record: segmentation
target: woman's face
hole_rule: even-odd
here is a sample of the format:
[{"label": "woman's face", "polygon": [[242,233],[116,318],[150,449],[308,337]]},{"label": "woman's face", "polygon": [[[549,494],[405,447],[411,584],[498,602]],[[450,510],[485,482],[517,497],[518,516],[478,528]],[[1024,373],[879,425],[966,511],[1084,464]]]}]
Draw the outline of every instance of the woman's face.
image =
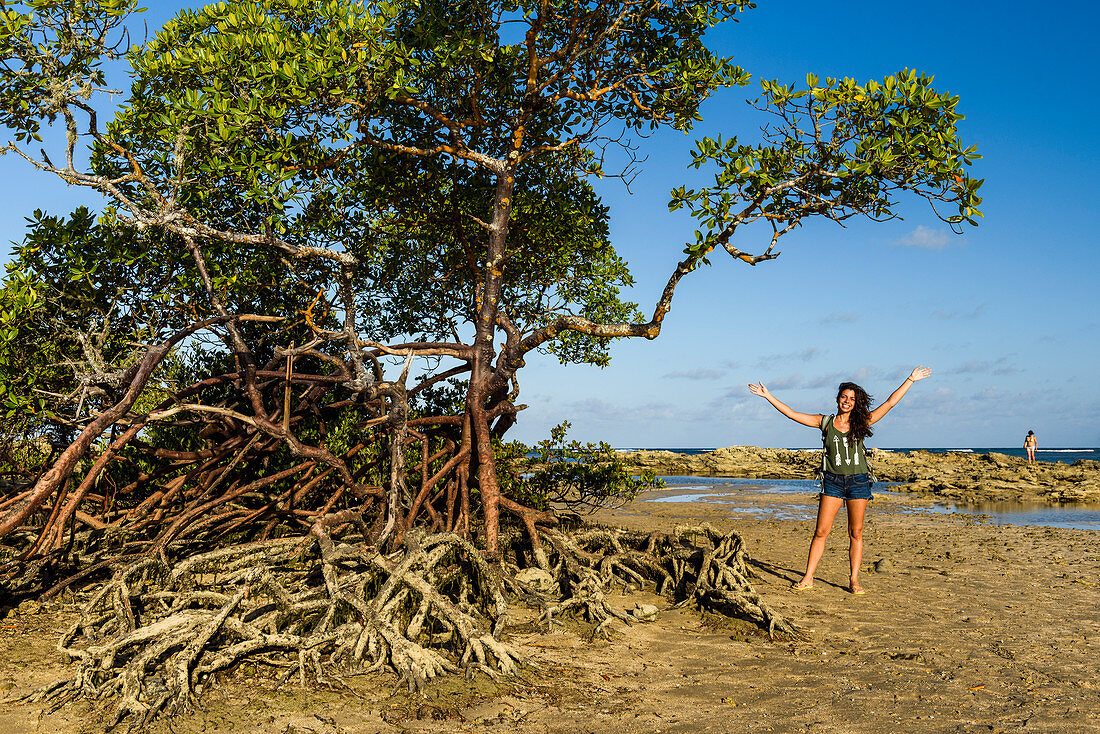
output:
[{"label": "woman's face", "polygon": [[837,400],[838,410],[842,413],[850,413],[854,408],[856,404],[856,398],[855,391],[851,389],[845,389],[840,395]]}]

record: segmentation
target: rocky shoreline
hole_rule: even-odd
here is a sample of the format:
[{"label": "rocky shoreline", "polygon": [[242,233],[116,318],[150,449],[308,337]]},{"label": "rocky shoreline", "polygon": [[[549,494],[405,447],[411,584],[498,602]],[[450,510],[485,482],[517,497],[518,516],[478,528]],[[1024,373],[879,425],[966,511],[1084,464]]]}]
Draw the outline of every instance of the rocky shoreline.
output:
[{"label": "rocky shoreline", "polygon": [[[1011,502],[1053,504],[1100,504],[1100,461],[1081,459],[1070,464],[1041,462],[1029,466],[1024,459],[994,452],[982,454],[917,451],[902,453],[870,448],[869,453],[874,473],[879,481],[900,483],[891,490],[970,503]],[[627,468],[634,471],[652,470],[657,475],[725,476],[735,478],[780,479],[812,479],[821,461],[820,451],[779,449],[748,446],[731,446],[703,454],[689,455],[666,451],[644,451],[624,452],[620,456]]]}]

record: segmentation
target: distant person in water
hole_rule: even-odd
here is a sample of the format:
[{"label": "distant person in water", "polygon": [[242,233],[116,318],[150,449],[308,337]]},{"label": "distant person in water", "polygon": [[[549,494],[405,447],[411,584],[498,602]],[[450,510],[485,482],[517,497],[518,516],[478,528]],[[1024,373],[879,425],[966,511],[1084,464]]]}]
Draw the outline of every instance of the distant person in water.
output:
[{"label": "distant person in water", "polygon": [[871,410],[871,398],[864,389],[852,382],[840,383],[836,399],[837,411],[835,416],[797,412],[773,396],[762,383],[749,385],[750,391],[764,398],[781,413],[796,422],[821,431],[825,439],[822,486],[815,531],[810,546],[805,574],[792,588],[797,591],[807,590],[813,587],[814,572],[822,556],[834,519],[842,504],[846,505],[848,518],[850,574],[848,590],[853,594],[865,594],[857,579],[862,557],[862,534],[867,503],[872,498],[869,471],[863,441],[872,435],[871,426],[883,418],[905,395],[913,383],[930,376],[930,369],[922,366],[916,368],[883,404]]},{"label": "distant person in water", "polygon": [[1033,432],[1030,429],[1024,441],[1024,447],[1027,454],[1027,463],[1032,464],[1036,463],[1035,454],[1037,447],[1037,438]]}]

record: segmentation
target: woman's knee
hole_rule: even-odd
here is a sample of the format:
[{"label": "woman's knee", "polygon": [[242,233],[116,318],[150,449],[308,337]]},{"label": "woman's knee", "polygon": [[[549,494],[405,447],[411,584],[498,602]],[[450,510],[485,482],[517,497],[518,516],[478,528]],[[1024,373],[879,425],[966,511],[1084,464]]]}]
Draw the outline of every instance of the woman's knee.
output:
[{"label": "woman's knee", "polygon": [[862,540],[863,530],[863,525],[855,526],[850,525],[848,529],[848,534],[850,539],[854,541]]}]

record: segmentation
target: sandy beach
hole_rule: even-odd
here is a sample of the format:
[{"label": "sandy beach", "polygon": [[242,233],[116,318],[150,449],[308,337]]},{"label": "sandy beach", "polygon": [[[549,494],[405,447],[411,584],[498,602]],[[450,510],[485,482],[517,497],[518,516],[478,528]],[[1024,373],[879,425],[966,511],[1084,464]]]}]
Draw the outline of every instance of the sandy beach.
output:
[{"label": "sandy beach", "polygon": [[[931,512],[931,499],[916,495],[882,495],[871,504],[865,530],[864,597],[847,594],[847,541],[843,514],[837,520],[813,590],[796,594],[788,589],[804,562],[816,499],[812,494],[783,495],[715,484],[693,502],[655,501],[683,494],[676,487],[652,492],[623,509],[596,514],[596,522],[652,530],[705,521],[743,534],[758,575],[754,586],[803,631],[801,637],[771,639],[744,623],[669,607],[666,601],[644,591],[613,598],[615,604],[655,603],[661,609],[655,622],[616,626],[610,640],[588,640],[587,628],[578,624],[546,634],[533,629],[534,611],[516,607],[508,639],[525,653],[529,664],[521,681],[447,680],[424,695],[390,694],[394,680],[383,674],[349,676],[331,690],[301,689],[293,682],[281,686],[263,670],[246,666],[205,693],[192,713],[146,728],[155,732],[258,732],[337,734],[464,731],[547,732],[1100,732],[1100,589],[1100,533],[1086,530],[998,525],[980,517]],[[63,676],[67,669],[53,645],[73,611],[63,604],[29,605],[2,620],[1,692],[11,697]],[[46,714],[30,704],[7,704],[0,713],[0,730],[6,734],[98,731],[102,715],[94,703],[80,702]],[[726,500],[755,511],[734,513]]]}]

